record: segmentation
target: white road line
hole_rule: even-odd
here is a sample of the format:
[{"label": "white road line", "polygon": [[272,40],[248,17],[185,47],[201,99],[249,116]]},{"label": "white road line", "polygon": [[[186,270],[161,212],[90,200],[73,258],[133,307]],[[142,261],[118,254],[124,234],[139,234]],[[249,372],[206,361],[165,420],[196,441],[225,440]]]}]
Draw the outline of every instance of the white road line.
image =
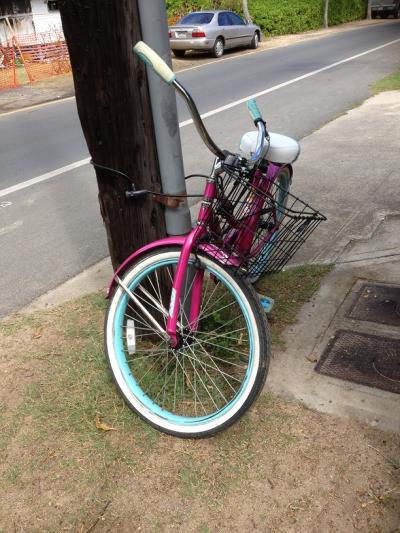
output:
[{"label": "white road line", "polygon": [[7,111],[3,113],[0,114],[0,119],[14,114],[25,112],[33,111],[40,108],[45,107],[52,106],[50,105],[58,104],[62,102],[66,102],[75,99],[75,96],[71,96],[69,97],[59,98],[57,99],[32,105],[33,106],[27,106],[20,109],[16,109],[11,111]]},{"label": "white road line", "polygon": [[8,188],[0,190],[0,197],[3,197],[36,184],[50,179],[55,177],[66,172],[70,171],[85,165],[89,163],[90,158],[86,158],[81,160],[49,172],[28,180],[17,184]]},{"label": "white road line", "polygon": [[[237,106],[252,98],[256,98],[278,90],[313,76],[364,56],[389,46],[400,42],[399,38],[347,58],[310,72],[259,92],[252,94],[203,114],[200,116],[204,119],[222,112]],[[37,177],[20,183],[6,189],[0,190],[0,197],[2,197],[47,180],[74,169],[85,165],[90,162],[90,157],[60,168]],[[179,127],[182,128],[193,123],[191,119],[179,123]]]}]

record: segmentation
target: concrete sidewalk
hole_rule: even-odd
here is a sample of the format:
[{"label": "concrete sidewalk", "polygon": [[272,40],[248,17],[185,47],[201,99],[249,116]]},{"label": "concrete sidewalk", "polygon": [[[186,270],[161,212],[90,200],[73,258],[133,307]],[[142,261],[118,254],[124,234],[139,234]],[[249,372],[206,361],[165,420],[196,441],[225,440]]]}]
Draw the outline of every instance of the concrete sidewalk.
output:
[{"label": "concrete sidewalk", "polygon": [[[337,331],[345,329],[357,333],[384,336],[400,343],[400,328],[387,326],[370,321],[348,319],[348,310],[359,294],[362,283],[367,281],[400,286],[400,91],[391,91],[376,96],[302,140],[302,156],[296,164],[293,191],[297,188],[309,191],[308,201],[328,217],[328,221],[320,226],[310,240],[296,256],[296,263],[305,262],[336,263],[334,270],[325,279],[317,295],[301,311],[297,324],[285,332],[286,349],[274,354],[270,374],[267,380],[267,388],[283,396],[301,401],[311,408],[344,416],[354,416],[379,428],[400,431],[400,395],[382,390],[319,374],[314,371],[315,364]],[[105,286],[112,273],[110,262],[106,260],[44,296],[25,309],[31,311],[61,302]]]},{"label": "concrete sidewalk", "polygon": [[[335,262],[335,268],[325,279],[317,295],[301,311],[297,324],[285,332],[286,350],[275,353],[267,385],[271,390],[286,397],[299,400],[311,408],[344,416],[354,416],[372,425],[385,429],[400,431],[400,395],[395,393],[315,373],[315,364],[340,332],[350,332],[353,336],[364,335],[397,341],[396,357],[397,364],[393,381],[400,383],[400,319],[395,327],[366,320],[352,319],[350,311],[361,294],[363,285],[377,284],[386,288],[393,286],[398,295],[400,283],[400,90],[380,94],[368,100],[361,106],[332,122],[302,141],[302,157],[297,164],[294,185],[307,182],[307,190],[312,191],[312,201],[328,218],[296,258],[297,261]],[[395,312],[399,317],[400,303],[397,297]]]}]

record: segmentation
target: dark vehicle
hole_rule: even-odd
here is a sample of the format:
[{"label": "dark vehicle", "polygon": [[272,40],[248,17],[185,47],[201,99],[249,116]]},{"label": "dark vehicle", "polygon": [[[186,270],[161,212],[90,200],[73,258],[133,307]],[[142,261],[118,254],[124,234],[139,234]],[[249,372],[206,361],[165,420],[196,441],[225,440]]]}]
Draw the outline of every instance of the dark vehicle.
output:
[{"label": "dark vehicle", "polygon": [[390,15],[397,19],[400,15],[400,0],[372,0],[371,5],[371,14],[372,18],[376,18],[378,15],[382,18],[386,18]]}]

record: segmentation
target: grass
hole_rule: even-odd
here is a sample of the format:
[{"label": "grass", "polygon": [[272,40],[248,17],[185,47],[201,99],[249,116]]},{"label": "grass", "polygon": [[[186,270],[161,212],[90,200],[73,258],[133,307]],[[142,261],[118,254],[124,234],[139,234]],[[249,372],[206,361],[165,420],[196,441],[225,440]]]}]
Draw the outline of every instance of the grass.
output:
[{"label": "grass", "polygon": [[392,467],[392,468],[396,470],[400,470],[400,458],[388,458],[387,461],[388,465]]},{"label": "grass", "polygon": [[[99,294],[93,294],[50,311],[13,317],[1,324],[1,334],[11,342],[20,336],[31,339],[32,349],[25,351],[24,360],[28,366],[40,368],[39,378],[30,381],[23,391],[22,400],[15,411],[16,421],[4,421],[2,434],[0,438],[0,449],[4,448],[17,432],[23,418],[30,417],[34,420],[32,427],[41,427],[41,436],[64,436],[68,434],[70,439],[102,454],[110,456],[111,452],[94,423],[97,414],[108,424],[124,433],[135,433],[137,446],[143,441],[146,445],[157,442],[158,434],[132,414],[116,391],[106,364],[103,352],[103,320],[105,309],[104,299]],[[284,328],[293,323],[300,308],[317,291],[321,278],[332,268],[324,266],[305,266],[292,269],[285,272],[264,277],[257,285],[258,292],[273,297],[276,303],[271,319],[273,338],[277,343]],[[122,459],[131,464],[132,456],[127,452]],[[16,340],[15,350],[20,351],[20,343]],[[38,436],[33,430],[30,438],[34,439]]]},{"label": "grass", "polygon": [[[85,489],[90,484],[101,484],[106,497],[113,487],[109,472],[127,471],[139,474],[149,468],[148,458],[166,438],[144,423],[125,406],[112,381],[103,352],[103,324],[105,305],[104,298],[96,293],[53,309],[29,315],[14,316],[0,324],[0,339],[8,355],[17,361],[15,368],[32,369],[29,379],[21,383],[15,405],[9,407],[6,401],[1,404],[0,456],[4,454],[2,478],[5,484],[22,488],[27,479],[43,468],[62,473],[67,482],[64,489],[67,493]],[[182,455],[177,476],[182,497],[188,498],[198,495],[216,502],[244,478],[255,459],[254,434],[260,432],[260,424],[277,429],[274,437],[283,448],[291,443],[291,437],[284,431],[285,418],[269,395],[264,395],[257,401],[258,418],[245,417],[227,433],[215,437],[214,465],[212,469],[195,459],[198,449],[194,446]],[[286,272],[265,277],[257,286],[257,290],[274,298],[276,303],[271,321],[275,341],[286,326],[294,322],[299,309],[316,291],[322,278],[331,267],[308,266],[291,269]],[[97,415],[116,431],[100,431],[95,424]],[[257,440],[267,442],[272,433],[265,432]],[[21,352],[22,339],[25,350]],[[10,446],[15,450],[9,455]]]},{"label": "grass", "polygon": [[333,265],[306,265],[288,269],[287,271],[265,276],[257,283],[256,288],[257,292],[275,299],[275,304],[270,319],[272,337],[272,341],[278,344],[282,345],[281,336],[285,328],[295,323],[298,312],[303,305],[308,302],[319,288],[322,278],[331,271]]},{"label": "grass", "polygon": [[376,82],[372,86],[372,92],[375,94],[385,91],[400,90],[400,70],[398,70],[389,75],[382,79]]},{"label": "grass", "polygon": [[[0,323],[0,359],[2,371],[2,387],[0,391],[0,480],[0,529],[39,531],[89,531],[112,501],[106,515],[107,530],[131,531],[132,523],[141,524],[142,530],[153,531],[171,529],[181,530],[192,512],[198,512],[196,531],[219,530],[208,523],[210,516],[216,521],[234,494],[240,502],[246,494],[250,500],[263,489],[262,502],[268,501],[266,509],[260,503],[260,516],[266,523],[270,512],[281,513],[286,524],[287,514],[311,512],[310,495],[298,480],[312,478],[318,470],[313,464],[326,456],[326,426],[322,416],[264,393],[259,398],[249,413],[227,431],[207,440],[180,440],[158,433],[138,418],[125,406],[112,381],[103,352],[103,325],[105,302],[97,293],[52,309],[27,316],[15,316]],[[276,303],[271,320],[275,337],[279,340],[281,331],[296,320],[296,314],[303,303],[309,300],[330,268],[315,265],[290,269],[286,272],[266,277],[259,282],[257,290],[273,297]],[[331,420],[329,450],[336,438],[336,453],[346,461],[352,462],[343,451],[343,436]],[[120,527],[117,516],[129,507],[129,524]],[[96,427],[96,414],[115,431],[104,431]],[[395,448],[385,449],[385,457],[397,457]],[[396,458],[390,465],[395,475],[399,466]],[[303,475],[294,470],[308,466],[311,470]],[[291,457],[303,458],[291,463]],[[287,499],[282,500],[288,486]]]}]

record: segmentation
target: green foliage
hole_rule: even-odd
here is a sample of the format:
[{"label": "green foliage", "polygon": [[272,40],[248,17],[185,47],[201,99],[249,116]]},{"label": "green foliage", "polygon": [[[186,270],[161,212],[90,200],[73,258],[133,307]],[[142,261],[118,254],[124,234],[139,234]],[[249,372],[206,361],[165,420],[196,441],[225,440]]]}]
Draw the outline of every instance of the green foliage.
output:
[{"label": "green foliage", "polygon": [[329,25],[334,25],[354,20],[360,19],[365,17],[366,13],[366,4],[365,0],[331,0],[329,6]]},{"label": "green foliage", "polygon": [[323,17],[322,6],[322,0],[281,0],[278,2],[274,0],[249,0],[249,11],[253,18],[254,22],[260,26],[264,34],[269,35],[275,35],[297,33],[308,30],[319,28],[322,24]]},{"label": "green foliage", "polygon": [[242,4],[240,0],[166,0],[166,4],[168,16],[182,16],[192,11],[211,9],[223,9],[232,10],[238,13],[241,13],[241,8]]},{"label": "green foliage", "polygon": [[[264,34],[271,35],[291,34],[319,28],[323,25],[323,15],[325,0],[249,0],[248,5],[250,13],[255,23],[260,26]],[[169,16],[182,16],[190,11],[210,9],[228,9],[242,13],[242,2],[238,0],[166,0],[167,11]],[[330,0],[329,7],[329,26],[363,18],[366,12],[366,0]]]}]

